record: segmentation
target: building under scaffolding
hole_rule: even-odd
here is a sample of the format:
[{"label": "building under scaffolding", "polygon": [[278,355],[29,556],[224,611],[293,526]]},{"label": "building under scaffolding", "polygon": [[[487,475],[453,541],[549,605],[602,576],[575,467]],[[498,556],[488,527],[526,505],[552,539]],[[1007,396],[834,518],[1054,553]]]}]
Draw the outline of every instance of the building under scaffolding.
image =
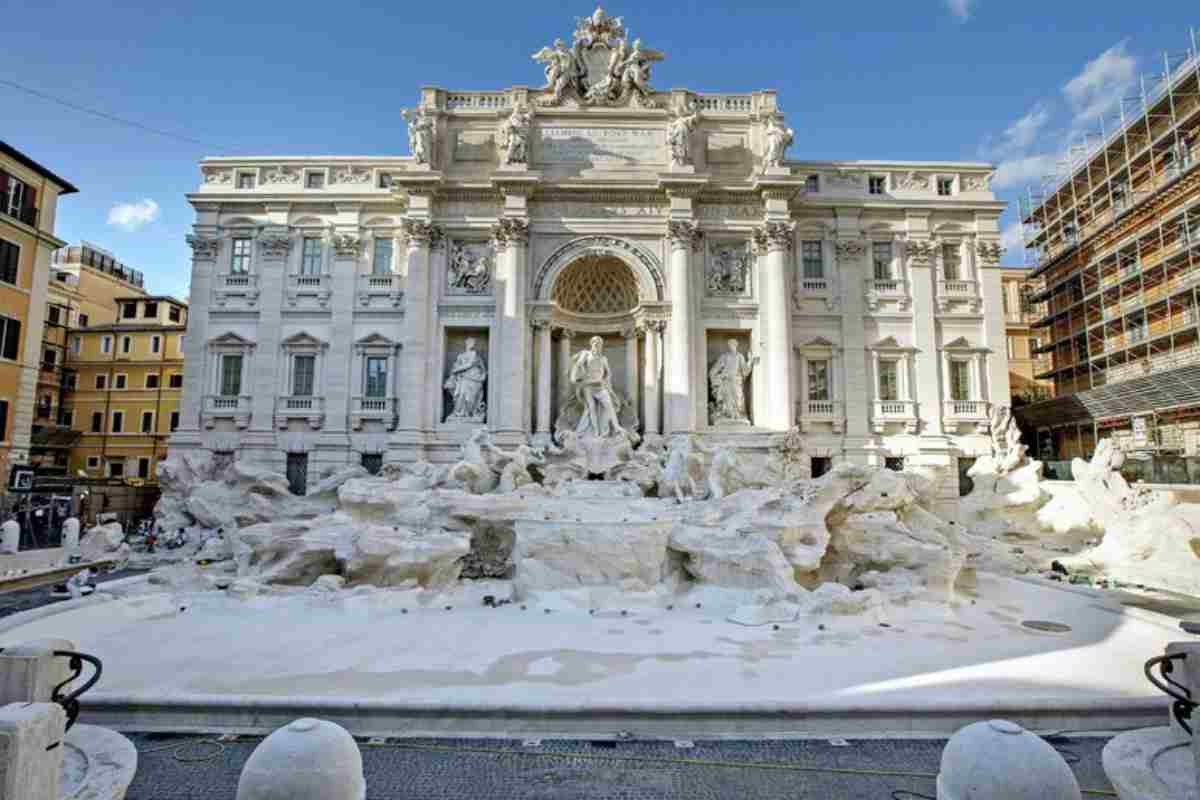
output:
[{"label": "building under scaffolding", "polygon": [[1124,99],[1093,135],[1069,148],[1052,174],[1018,201],[1028,259],[1036,265],[1031,277],[1042,280],[1045,287],[1034,299],[1047,308],[1034,327],[1044,332],[1038,352],[1050,355],[1049,368],[1036,377],[1053,381],[1054,399],[1020,408],[1017,415],[1041,458],[1051,462],[1088,455],[1097,439],[1112,435],[1141,457],[1130,462],[1149,472],[1139,477],[1190,481],[1185,456],[1200,456],[1200,230],[1200,48],[1194,29],[1187,52],[1163,55],[1161,72],[1141,77],[1139,94]]}]

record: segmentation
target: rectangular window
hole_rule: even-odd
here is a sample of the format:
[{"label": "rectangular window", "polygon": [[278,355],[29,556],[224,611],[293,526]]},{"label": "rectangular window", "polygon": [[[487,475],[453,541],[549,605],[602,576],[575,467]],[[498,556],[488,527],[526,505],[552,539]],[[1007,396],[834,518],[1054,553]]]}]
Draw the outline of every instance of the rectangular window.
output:
[{"label": "rectangular window", "polygon": [[124,461],[112,460],[108,462],[109,476],[112,477],[124,477]]},{"label": "rectangular window", "polygon": [[153,335],[151,339],[151,352],[155,354],[159,353],[161,350],[161,337],[157,335]]},{"label": "rectangular window", "polygon": [[256,181],[254,173],[238,173],[237,184],[237,189],[254,189]]},{"label": "rectangular window", "polygon": [[221,396],[239,396],[241,388],[242,366],[243,357],[239,354],[227,354],[222,357],[221,364]]},{"label": "rectangular window", "polygon": [[872,242],[872,257],[874,268],[874,276],[876,280],[892,280],[892,264],[893,254],[891,242]]},{"label": "rectangular window", "polygon": [[60,307],[52,305],[47,308],[47,323],[55,325],[59,324],[61,318]]},{"label": "rectangular window", "polygon": [[821,240],[806,240],[801,243],[803,278],[808,279],[823,279],[823,249]]},{"label": "rectangular window", "polygon": [[25,199],[26,185],[21,181],[11,176],[8,176],[7,198],[0,198],[1,199],[6,199],[5,210],[8,215],[20,218],[22,210],[25,204]]},{"label": "rectangular window", "polygon": [[103,390],[107,388],[107,374],[99,374],[95,376],[95,390]]},{"label": "rectangular window", "polygon": [[319,275],[321,272],[321,254],[322,240],[317,237],[307,237],[303,238],[302,251],[301,275]]},{"label": "rectangular window", "polygon": [[1029,343],[1030,353],[1032,357],[1040,347],[1040,339],[1037,337],[1032,337],[1029,339]]},{"label": "rectangular window", "polygon": [[378,188],[387,189],[391,187],[392,177],[390,173],[380,172],[378,175]]},{"label": "rectangular window", "polygon": [[174,373],[169,376],[168,387],[172,389],[180,389],[183,385],[183,375],[180,373]]},{"label": "rectangular window", "polygon": [[898,362],[894,360],[880,360],[878,364],[879,370],[878,383],[878,399],[882,401],[897,401],[899,397],[899,377]]},{"label": "rectangular window", "polygon": [[159,388],[159,375],[154,373],[145,375],[145,389],[155,389]]},{"label": "rectangular window", "polygon": [[393,242],[392,238],[376,238],[374,242],[372,269],[373,274],[380,275],[390,274],[392,270]]},{"label": "rectangular window", "polygon": [[961,280],[961,257],[959,245],[955,244],[945,244],[942,246],[943,264],[943,272],[945,280]]},{"label": "rectangular window", "polygon": [[366,362],[366,375],[364,396],[371,398],[383,398],[387,396],[387,359],[383,357],[367,357]]},{"label": "rectangular window", "polygon": [[937,180],[937,194],[940,196],[951,196],[953,193],[954,178],[950,177],[939,177]]},{"label": "rectangular window", "polygon": [[806,177],[805,190],[809,193],[818,193],[820,190],[820,178],[819,174],[811,174]]},{"label": "rectangular window", "polygon": [[135,303],[124,303],[122,306],[122,318],[127,319],[131,319],[136,318],[137,304]]},{"label": "rectangular window", "polygon": [[122,354],[130,354],[132,347],[132,337],[128,336],[123,336],[121,344],[121,350]]},{"label": "rectangular window", "polygon": [[57,362],[57,351],[51,348],[49,348],[44,350],[43,359],[43,366],[49,368],[53,369]]},{"label": "rectangular window", "polygon": [[293,396],[312,396],[314,392],[315,372],[315,365],[316,357],[311,355],[296,355],[293,360],[293,379],[292,392]]},{"label": "rectangular window", "polygon": [[145,302],[143,309],[143,317],[151,319],[157,318],[158,313],[157,302]]},{"label": "rectangular window", "polygon": [[88,469],[97,469],[100,464],[100,460],[98,456],[88,456],[86,461]]},{"label": "rectangular window", "polygon": [[70,350],[72,354],[79,355],[81,351],[81,337],[75,336],[71,338]]},{"label": "rectangular window", "polygon": [[127,374],[116,374],[114,377],[114,389],[119,390],[125,389],[127,385]]},{"label": "rectangular window", "polygon": [[101,352],[104,354],[110,354],[112,347],[112,336],[103,336],[101,339]]},{"label": "rectangular window", "polygon": [[101,433],[103,430],[103,412],[93,412],[91,420],[91,425],[90,429],[92,433]]},{"label": "rectangular window", "polygon": [[325,177],[323,173],[317,172],[306,172],[305,182],[306,188],[313,189],[323,189]]},{"label": "rectangular window", "polygon": [[302,496],[306,493],[308,462],[308,453],[297,453],[289,452],[286,457],[286,474],[292,494]]},{"label": "rectangular window", "polygon": [[77,375],[73,372],[67,372],[64,378],[66,388],[73,391],[76,389],[77,381]]},{"label": "rectangular window", "polygon": [[20,255],[20,247],[14,243],[0,240],[0,281],[15,285],[18,284]]},{"label": "rectangular window", "polygon": [[174,322],[179,322],[181,319],[181,311],[179,307],[175,306],[169,306],[168,315],[169,321]]},{"label": "rectangular window", "polygon": [[143,411],[141,419],[141,433],[152,433],[154,424],[154,414],[150,411]]},{"label": "rectangular window", "polygon": [[170,431],[174,432],[178,429],[180,417],[180,411],[172,411],[170,414]]},{"label": "rectangular window", "polygon": [[247,274],[250,268],[252,239],[246,237],[233,238],[231,245],[231,263],[230,270],[232,274]]},{"label": "rectangular window", "polygon": [[78,323],[79,327],[84,328],[88,326],[89,322],[89,318],[87,314],[81,313],[78,316]]},{"label": "rectangular window", "polygon": [[112,414],[112,421],[110,429],[112,433],[119,433],[123,432],[123,419],[124,413],[121,411],[114,411]]},{"label": "rectangular window", "polygon": [[825,360],[808,360],[807,381],[808,400],[813,401],[829,401],[831,398],[829,382],[829,362]]},{"label": "rectangular window", "polygon": [[59,417],[59,424],[64,427],[70,428],[73,423],[73,412],[69,410],[61,410]]},{"label": "rectangular window", "polygon": [[8,431],[7,427],[9,404],[7,400],[0,400],[0,441],[8,441]]},{"label": "rectangular window", "polygon": [[148,479],[150,476],[150,458],[146,457],[139,457],[138,462],[138,478],[143,479]]},{"label": "rectangular window", "polygon": [[0,317],[0,355],[5,359],[16,361],[19,357],[20,345],[21,321],[5,317]]},{"label": "rectangular window", "polygon": [[969,362],[960,360],[950,360],[949,365],[949,375],[951,399],[957,401],[965,401],[970,399],[970,383]]},{"label": "rectangular window", "polygon": [[886,176],[870,176],[868,180],[868,190],[870,195],[884,195],[886,188]]}]

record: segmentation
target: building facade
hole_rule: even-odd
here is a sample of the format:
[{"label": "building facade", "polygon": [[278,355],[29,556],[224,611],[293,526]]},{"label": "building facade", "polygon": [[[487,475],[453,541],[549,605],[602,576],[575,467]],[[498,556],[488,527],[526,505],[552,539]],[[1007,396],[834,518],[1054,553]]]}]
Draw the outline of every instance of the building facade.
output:
[{"label": "building facade", "polygon": [[1029,278],[1029,269],[1024,267],[1002,269],[1001,274],[1002,306],[1005,319],[1010,388],[1014,407],[1049,399],[1053,393],[1053,382],[1036,377],[1049,369],[1049,357],[1041,351],[1041,332],[1031,326],[1044,315],[1044,305],[1034,302],[1033,298],[1040,293],[1040,283]]},{"label": "building facade", "polygon": [[52,252],[66,244],[53,235],[59,196],[76,192],[74,186],[4,142],[0,142],[0,493],[6,490],[10,464],[26,463],[30,456],[30,436],[35,413],[36,393],[42,356],[42,339]]},{"label": "building facade", "polygon": [[799,426],[814,471],[840,459],[877,463],[902,458],[945,465],[986,451],[989,409],[1009,397],[997,219],[1003,208],[987,186],[992,166],[979,163],[793,160],[784,157],[792,137],[772,91],[737,94],[653,91],[647,80],[661,53],[630,44],[619,21],[598,13],[577,21],[573,48],[546,47],[535,56],[545,67],[547,87],[475,92],[422,88],[419,108],[405,113],[412,156],[204,158],[199,188],[188,197],[196,212],[183,410],[171,448],[197,449],[264,462],[288,473],[296,486],[342,463],[455,459],[470,431],[486,426],[501,445],[545,443],[568,422],[583,350],[603,351],[621,425],[648,440],[685,432],[735,444],[751,458],[765,456],[775,434]]},{"label": "building facade", "polygon": [[1036,300],[1046,304],[1045,314],[1034,324],[1043,352],[1051,358],[1050,366],[1037,377],[1053,381],[1055,399],[1023,408],[1018,417],[1026,431],[1036,433],[1040,458],[1061,461],[1089,454],[1099,438],[1116,437],[1129,450],[1142,451],[1145,458],[1128,462],[1146,465],[1164,457],[1145,477],[1156,480],[1200,479],[1200,469],[1189,468],[1181,457],[1200,455],[1200,173],[1196,168],[1200,136],[1200,52],[1194,39],[1186,54],[1165,56],[1166,72],[1143,84],[1143,94],[1122,105],[1121,115],[1091,138],[1092,146],[1072,152],[1056,177],[1023,199],[1020,210],[1028,250],[1035,264],[1032,276],[1045,284]]}]

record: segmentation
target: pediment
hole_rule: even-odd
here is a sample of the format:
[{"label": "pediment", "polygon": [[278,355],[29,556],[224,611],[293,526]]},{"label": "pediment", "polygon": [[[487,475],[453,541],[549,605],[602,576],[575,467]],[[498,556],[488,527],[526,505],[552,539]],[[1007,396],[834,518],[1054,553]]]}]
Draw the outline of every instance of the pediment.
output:
[{"label": "pediment", "polygon": [[966,350],[972,350],[977,349],[968,342],[966,338],[961,336],[944,345],[943,349],[949,350],[953,349]]},{"label": "pediment", "polygon": [[226,227],[237,227],[256,226],[260,223],[254,219],[246,217],[236,217],[222,223]]},{"label": "pediment", "polygon": [[292,225],[299,226],[324,226],[324,221],[319,218],[310,216],[301,218],[295,221]]},{"label": "pediment", "polygon": [[359,339],[355,342],[355,346],[360,348],[377,347],[394,347],[397,343],[388,337],[376,332],[374,332]]},{"label": "pediment", "polygon": [[317,349],[327,347],[328,343],[321,340],[306,332],[299,332],[286,338],[281,341],[281,346],[285,348],[300,349],[305,348]]},{"label": "pediment", "polygon": [[803,349],[832,349],[838,346],[824,337],[818,336],[797,346]]},{"label": "pediment", "polygon": [[871,345],[871,349],[908,349],[907,347],[899,343],[894,336],[888,336]]},{"label": "pediment", "polygon": [[364,224],[365,227],[380,226],[395,226],[396,222],[395,219],[388,217],[374,217],[367,220]]},{"label": "pediment", "polygon": [[208,342],[208,347],[215,347],[238,348],[247,349],[255,347],[255,343],[231,331],[212,338]]}]

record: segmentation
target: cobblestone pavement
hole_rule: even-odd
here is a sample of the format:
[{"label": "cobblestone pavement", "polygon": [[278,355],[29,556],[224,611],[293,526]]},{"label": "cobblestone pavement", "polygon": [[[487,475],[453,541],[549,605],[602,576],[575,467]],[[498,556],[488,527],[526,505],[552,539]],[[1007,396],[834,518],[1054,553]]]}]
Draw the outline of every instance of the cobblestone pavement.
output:
[{"label": "cobblestone pavement", "polygon": [[[919,800],[936,795],[933,773],[937,772],[944,740],[852,740],[840,747],[825,740],[696,742],[693,747],[680,748],[671,742],[616,741],[608,742],[548,740],[532,746],[509,740],[404,739],[377,745],[361,742],[369,800],[746,800]],[[214,744],[212,738],[157,734],[129,735],[139,749],[139,769],[126,800],[234,800],[241,768],[261,737]],[[1094,737],[1057,737],[1050,740],[1072,764],[1082,788],[1104,790],[1106,794],[1089,794],[1085,798],[1114,796],[1101,768],[1100,753],[1107,739]]]}]

